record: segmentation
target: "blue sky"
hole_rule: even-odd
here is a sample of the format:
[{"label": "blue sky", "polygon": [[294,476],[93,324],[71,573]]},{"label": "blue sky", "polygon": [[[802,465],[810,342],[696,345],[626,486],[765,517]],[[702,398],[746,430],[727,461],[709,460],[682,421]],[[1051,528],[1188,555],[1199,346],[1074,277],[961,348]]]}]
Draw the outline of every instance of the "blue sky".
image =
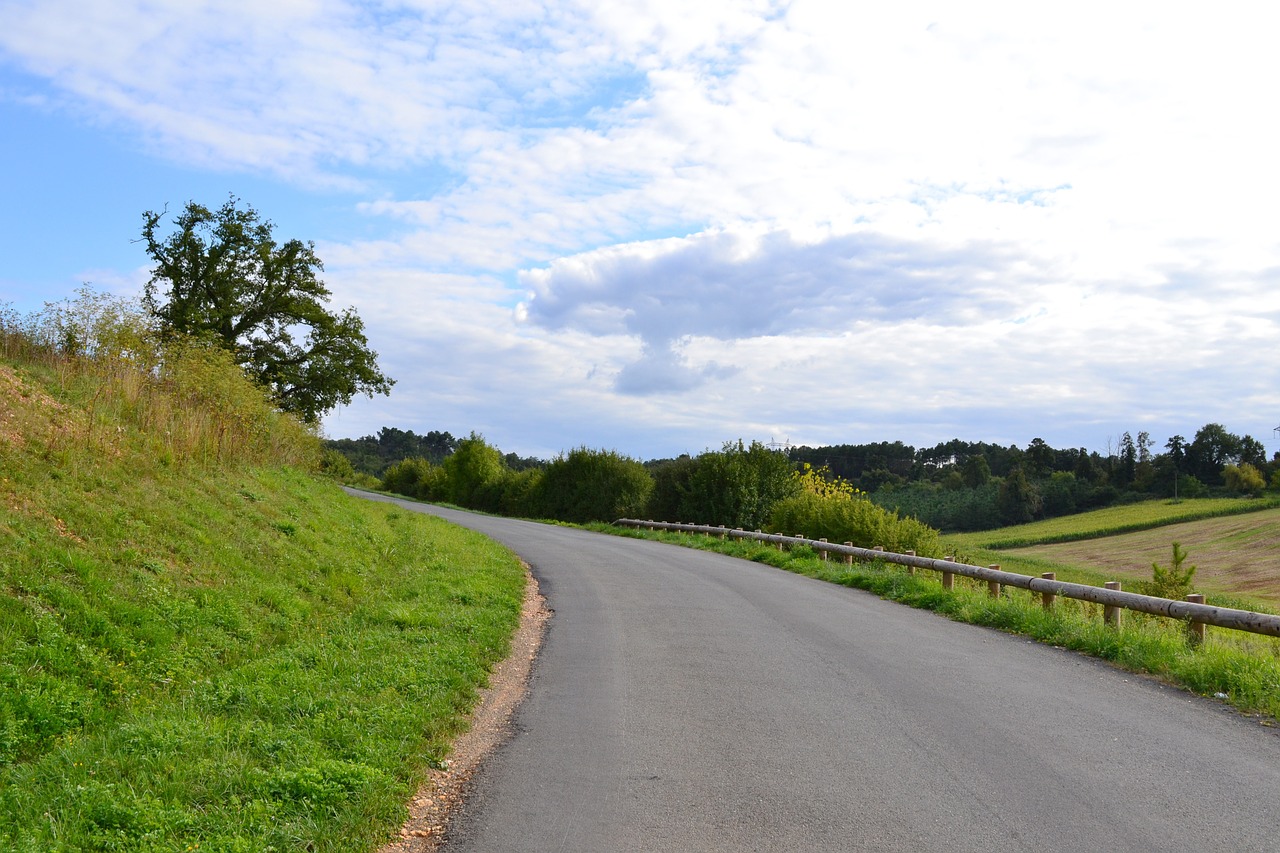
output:
[{"label": "blue sky", "polygon": [[1280,131],[1267,108],[1280,67],[1262,5],[1080,4],[1050,13],[1019,3],[866,4],[772,0],[598,4],[550,0],[201,2],[191,0],[0,0],[0,277],[0,300],[25,311],[70,295],[83,281],[118,294],[140,294],[149,272],[138,239],[143,211],[238,196],[276,223],[277,237],[315,240],[335,308],[355,306],[395,386],[391,397],[362,398],[326,418],[329,436],[360,436],[384,427],[482,433],[502,450],[547,457],[582,444],[650,458],[700,451],[739,438],[813,445],[898,440],[925,447],[956,437],[1024,446],[1032,439],[1104,451],[1124,432],[1148,431],[1157,443],[1215,421],[1276,448],[1280,251],[1273,200],[1280,192]]}]

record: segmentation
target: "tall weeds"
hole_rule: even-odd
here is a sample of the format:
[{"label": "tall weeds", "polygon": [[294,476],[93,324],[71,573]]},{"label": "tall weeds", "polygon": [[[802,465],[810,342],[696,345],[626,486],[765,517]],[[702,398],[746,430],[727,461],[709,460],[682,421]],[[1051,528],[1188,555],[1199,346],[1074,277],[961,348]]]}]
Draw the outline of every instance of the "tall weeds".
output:
[{"label": "tall weeds", "polygon": [[[190,338],[162,339],[139,303],[84,289],[72,300],[47,304],[42,312],[22,317],[8,307],[0,308],[0,355],[13,364],[48,374],[63,399],[45,402],[46,416],[30,415],[27,420],[24,439],[43,443],[46,451],[68,458],[84,453],[98,457],[142,453],[160,464],[201,466],[283,464],[313,469],[318,462],[321,448],[316,432],[280,410],[247,377],[227,351],[207,341]],[[76,401],[84,415],[65,419],[52,410],[63,401]]]}]

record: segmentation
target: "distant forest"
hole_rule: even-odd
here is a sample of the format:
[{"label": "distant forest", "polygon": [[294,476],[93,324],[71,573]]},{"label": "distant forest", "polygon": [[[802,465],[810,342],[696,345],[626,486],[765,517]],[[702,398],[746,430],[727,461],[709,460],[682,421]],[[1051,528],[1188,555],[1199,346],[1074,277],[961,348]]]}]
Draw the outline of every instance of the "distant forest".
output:
[{"label": "distant forest", "polygon": [[[1154,497],[1194,498],[1213,494],[1257,495],[1269,488],[1280,489],[1280,454],[1268,461],[1263,444],[1249,435],[1237,436],[1214,422],[1199,429],[1189,442],[1182,434],[1170,437],[1159,448],[1147,432],[1123,433],[1106,454],[1079,448],[1056,449],[1037,437],[1026,448],[957,440],[919,449],[899,441],[814,447],[800,446],[780,450],[798,471],[806,463],[831,478],[843,480],[867,494],[873,502],[945,531],[978,530]],[[345,456],[357,472],[381,479],[392,465],[417,458],[439,466],[461,443],[448,432],[431,431],[424,435],[386,426],[375,436],[327,441],[327,446]],[[513,472],[547,468],[551,461],[506,454],[502,463]],[[643,467],[660,482],[665,469],[688,464],[689,457],[643,461]]]}]

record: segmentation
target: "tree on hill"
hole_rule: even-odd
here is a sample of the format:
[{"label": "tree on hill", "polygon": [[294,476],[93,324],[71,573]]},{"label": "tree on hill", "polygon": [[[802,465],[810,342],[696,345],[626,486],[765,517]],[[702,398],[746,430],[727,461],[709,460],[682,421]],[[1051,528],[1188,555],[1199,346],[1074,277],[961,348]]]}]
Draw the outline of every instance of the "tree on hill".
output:
[{"label": "tree on hill", "polygon": [[1001,518],[1006,524],[1017,524],[1030,521],[1041,511],[1042,499],[1039,492],[1034,485],[1030,483],[1021,467],[1015,467],[1004,479],[999,488],[998,504]]},{"label": "tree on hill", "polygon": [[388,394],[393,382],[379,370],[376,353],[369,348],[362,322],[352,308],[336,314],[326,308],[330,293],[316,273],[324,268],[311,243],[293,239],[278,244],[273,236],[273,225],[251,207],[241,209],[233,196],[217,211],[191,201],[173,221],[177,230],[165,236],[159,232],[164,213],[145,212],[142,238],[154,266],[145,293],[146,304],[165,332],[212,338],[231,351],[250,377],[270,391],[280,408],[310,422],[358,394]]}]

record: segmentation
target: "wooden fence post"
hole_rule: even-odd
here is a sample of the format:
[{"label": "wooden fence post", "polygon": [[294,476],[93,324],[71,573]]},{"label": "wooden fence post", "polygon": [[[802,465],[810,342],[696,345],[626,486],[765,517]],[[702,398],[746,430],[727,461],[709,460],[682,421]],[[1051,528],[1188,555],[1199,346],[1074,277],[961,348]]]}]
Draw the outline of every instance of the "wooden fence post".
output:
[{"label": "wooden fence post", "polygon": [[[994,598],[999,598],[1001,591],[1001,583],[997,580],[989,580],[988,585],[989,597]],[[994,571],[999,571],[1000,567],[999,564],[992,564],[987,567]]]},{"label": "wooden fence post", "polygon": [[[1055,604],[1056,594],[1046,591],[1041,593],[1042,605],[1045,610],[1051,610]],[[1041,575],[1043,579],[1052,581],[1056,579],[1056,572],[1046,572]]]},{"label": "wooden fence post", "polygon": [[[943,569],[941,581],[943,590],[952,590],[954,583],[954,573],[944,570]],[[944,557],[945,562],[954,562],[955,558],[955,554]]]},{"label": "wooden fence post", "polygon": [[[853,554],[845,554],[845,564],[851,566],[852,566],[853,562]],[[843,543],[846,546],[852,547],[853,543],[851,541],[847,541]]]},{"label": "wooden fence post", "polygon": [[[1111,625],[1117,628],[1121,628],[1121,622],[1122,608],[1116,606],[1104,605],[1104,623]],[[1106,589],[1119,591],[1123,588],[1120,581],[1109,581],[1104,584]]]},{"label": "wooden fence post", "polygon": [[[913,565],[907,565],[907,573],[913,577],[916,573],[916,567]],[[916,550],[907,550],[905,554],[912,557],[916,556]]]},{"label": "wooden fence post", "polygon": [[[821,560],[825,562],[829,560],[829,552],[825,549],[821,549],[820,552],[821,556]],[[822,543],[826,543],[829,541],[825,538],[821,538],[819,541]]]},{"label": "wooden fence post", "polygon": [[[1193,646],[1198,646],[1204,643],[1206,635],[1206,623],[1191,620],[1188,625],[1188,636],[1190,641]],[[1204,594],[1193,594],[1186,595],[1186,601],[1191,603],[1202,604],[1206,603]]]}]

